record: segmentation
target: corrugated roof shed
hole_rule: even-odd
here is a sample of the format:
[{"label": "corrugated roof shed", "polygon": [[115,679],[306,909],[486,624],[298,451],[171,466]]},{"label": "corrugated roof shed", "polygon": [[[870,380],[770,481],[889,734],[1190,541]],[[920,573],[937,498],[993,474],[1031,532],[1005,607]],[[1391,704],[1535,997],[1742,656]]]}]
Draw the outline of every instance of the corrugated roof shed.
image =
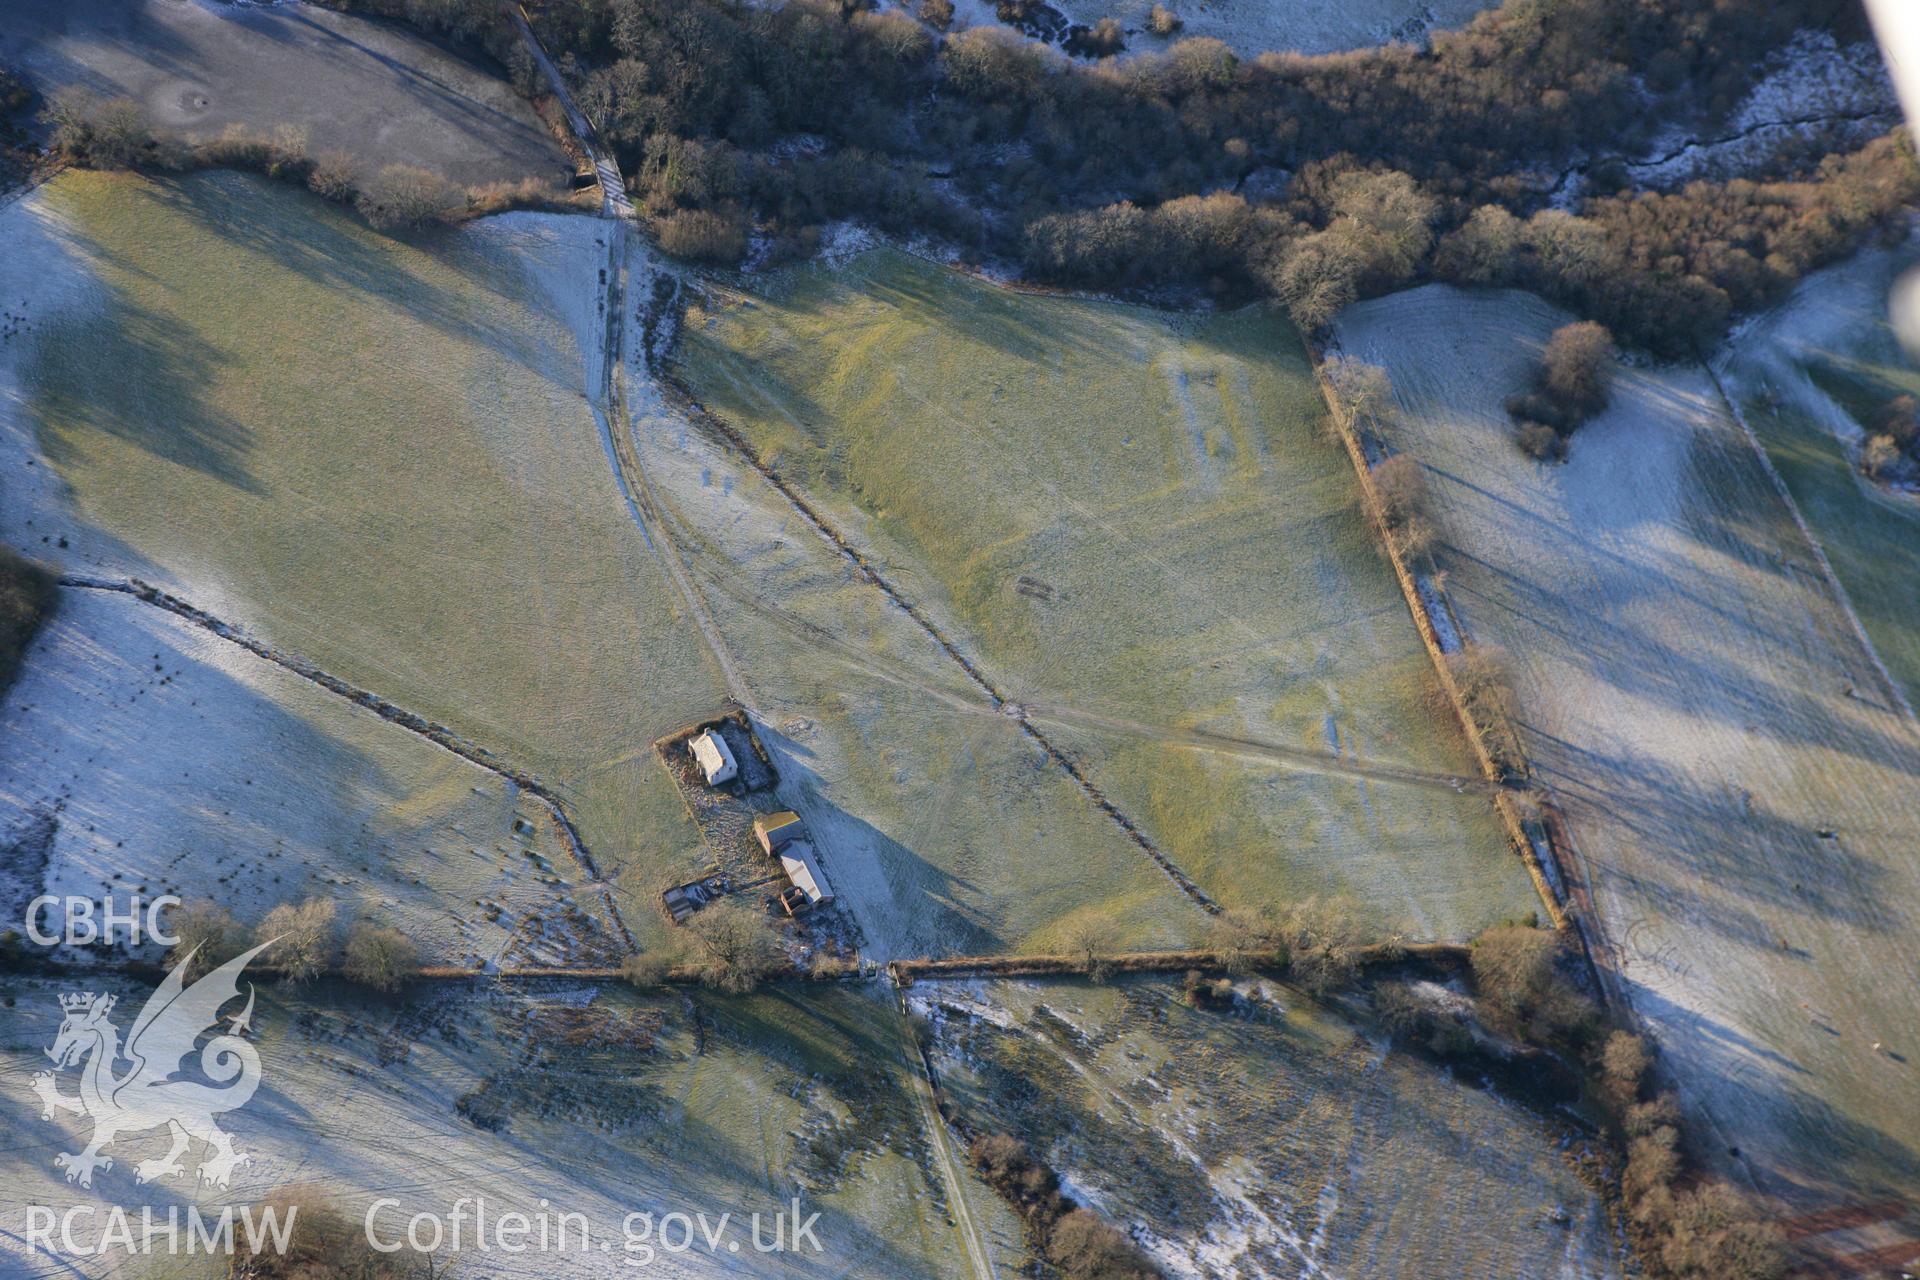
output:
[{"label": "corrugated roof shed", "polygon": [[782,864],[792,882],[807,898],[810,903],[817,905],[833,900],[833,893],[820,869],[810,844],[803,841],[792,841],[780,853]]},{"label": "corrugated roof shed", "polygon": [[805,827],[798,814],[790,810],[758,816],[753,823],[754,832],[764,851],[770,855],[779,851],[782,846],[795,839],[805,836]]}]

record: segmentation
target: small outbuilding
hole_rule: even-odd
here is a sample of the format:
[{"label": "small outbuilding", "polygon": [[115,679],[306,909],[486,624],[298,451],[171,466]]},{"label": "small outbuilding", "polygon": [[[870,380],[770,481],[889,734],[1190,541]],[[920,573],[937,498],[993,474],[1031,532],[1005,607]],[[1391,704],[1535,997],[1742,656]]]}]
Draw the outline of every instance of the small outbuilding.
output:
[{"label": "small outbuilding", "polygon": [[705,775],[708,784],[717,786],[733,779],[738,773],[737,763],[725,739],[716,731],[709,729],[701,732],[689,741],[689,751]]},{"label": "small outbuilding", "polygon": [[761,815],[754,820],[753,827],[754,833],[764,852],[772,857],[793,840],[803,838],[806,833],[804,825],[798,814],[791,810]]},{"label": "small outbuilding", "polygon": [[799,896],[799,901],[794,901],[784,894],[782,900],[789,912],[832,902],[834,895],[819,866],[810,843],[802,840],[788,842],[779,854],[783,867]]}]

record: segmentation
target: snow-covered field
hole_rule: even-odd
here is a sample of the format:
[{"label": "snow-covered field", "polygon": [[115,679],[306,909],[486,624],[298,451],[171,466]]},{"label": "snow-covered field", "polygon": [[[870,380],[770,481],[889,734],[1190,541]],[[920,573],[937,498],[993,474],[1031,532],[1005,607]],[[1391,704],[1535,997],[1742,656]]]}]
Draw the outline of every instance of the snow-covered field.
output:
[{"label": "snow-covered field", "polygon": [[[531,941],[547,930],[615,941],[596,894],[575,888],[580,878],[545,808],[517,795],[510,783],[232,644],[125,595],[69,590],[31,650],[0,717],[0,860],[13,889],[114,900],[122,910],[131,894],[218,902],[249,926],[280,902],[318,895],[337,901],[342,922],[363,918],[404,929],[431,963],[476,967],[498,961],[516,931]],[[570,904],[596,917],[585,929],[566,925]]]},{"label": "snow-covered field", "polygon": [[910,1003],[934,1028],[933,1061],[960,1120],[982,1133],[1009,1131],[1027,1142],[1059,1171],[1068,1194],[1123,1224],[1171,1278],[1218,1280],[1307,1277],[1425,1280],[1435,1276],[1614,1277],[1622,1274],[1600,1198],[1573,1168],[1568,1130],[1492,1093],[1467,1086],[1433,1065],[1388,1050],[1377,1029],[1352,1022],[1275,983],[1243,982],[1240,1006],[1222,1013],[1194,1010],[1170,980],[1130,979],[1100,988],[1077,982],[936,983],[914,990]]},{"label": "snow-covered field", "polygon": [[1526,295],[1429,287],[1356,306],[1337,325],[1343,351],[1389,369],[1401,411],[1393,442],[1425,466],[1455,607],[1472,639],[1503,646],[1511,663],[1525,745],[1540,778],[1564,811],[1579,854],[1574,871],[1593,899],[1618,982],[1661,1045],[1660,1075],[1676,1086],[1705,1159],[1799,1212],[1920,1185],[1920,1115],[1911,1104],[1920,1080],[1920,960],[1910,942],[1920,924],[1920,732],[1892,703],[1805,539],[1703,369],[1620,369],[1610,409],[1575,434],[1565,466],[1534,464],[1516,449],[1502,399],[1523,387],[1550,331],[1569,317]]}]

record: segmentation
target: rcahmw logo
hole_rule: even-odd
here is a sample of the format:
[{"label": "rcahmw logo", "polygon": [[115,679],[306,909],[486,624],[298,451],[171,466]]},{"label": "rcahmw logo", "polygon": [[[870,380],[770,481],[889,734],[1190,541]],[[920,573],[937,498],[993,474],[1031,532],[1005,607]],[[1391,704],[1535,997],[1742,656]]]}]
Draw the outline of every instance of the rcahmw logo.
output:
[{"label": "rcahmw logo", "polygon": [[[194,951],[167,974],[135,1018],[124,1040],[111,1019],[115,996],[74,991],[59,997],[64,1017],[48,1055],[58,1071],[78,1067],[78,1094],[62,1094],[55,1071],[39,1072],[30,1085],[42,1104],[42,1119],[51,1119],[56,1109],[91,1119],[92,1137],[83,1150],[54,1157],[69,1182],[91,1188],[96,1171],[111,1170],[115,1161],[101,1152],[121,1135],[166,1128],[173,1144],[163,1157],[139,1161],[133,1169],[136,1182],[146,1183],[184,1173],[181,1159],[195,1140],[203,1144],[197,1181],[225,1189],[235,1169],[250,1160],[215,1122],[215,1116],[242,1107],[254,1094],[262,1077],[259,1055],[241,1034],[250,1029],[255,997],[250,983],[244,1010],[225,1019],[229,1026],[200,1045],[196,1062],[201,1079],[181,1078],[203,1032],[217,1029],[223,1007],[239,997],[240,974],[275,938],[215,968],[189,987],[183,980]],[[130,1064],[116,1075],[116,1063]]]},{"label": "rcahmw logo", "polygon": [[[224,1206],[215,1217],[196,1206],[170,1206],[162,1216],[151,1206],[142,1206],[136,1216],[121,1206],[111,1206],[103,1216],[91,1205],[75,1205],[58,1214],[49,1206],[35,1205],[27,1207],[25,1243],[55,1256],[100,1256],[116,1251],[131,1255],[234,1255],[236,1214],[232,1205]],[[250,1253],[257,1256],[270,1250],[283,1256],[288,1250],[299,1207],[288,1205],[283,1212],[270,1205],[241,1209],[238,1218]]]}]

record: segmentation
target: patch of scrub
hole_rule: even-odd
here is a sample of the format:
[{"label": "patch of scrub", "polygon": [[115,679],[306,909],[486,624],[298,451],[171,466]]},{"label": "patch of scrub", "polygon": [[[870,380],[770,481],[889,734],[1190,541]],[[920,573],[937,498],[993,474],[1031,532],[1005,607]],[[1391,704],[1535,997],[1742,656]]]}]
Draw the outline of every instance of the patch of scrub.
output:
[{"label": "patch of scrub", "polygon": [[[1385,765],[1441,777],[1473,772],[1458,730],[1428,706],[1429,660],[1359,509],[1347,460],[1320,430],[1325,411],[1295,333],[1260,309],[1207,318],[1006,290],[891,250],[799,269],[746,296],[719,290],[690,310],[678,360],[692,389],[944,631],[1037,726],[1086,760],[1088,776],[1209,894],[1226,903],[1269,901],[1303,891],[1347,891],[1452,938],[1532,908],[1531,890],[1484,797],[1443,785],[1371,784],[1312,776],[1316,761]],[[1327,748],[1327,716],[1367,754]],[[1262,764],[1262,749],[1291,761],[1284,770]]]},{"label": "patch of scrub", "polygon": [[1920,737],[1876,689],[1870,659],[1754,450],[1701,368],[1619,368],[1610,407],[1575,436],[1565,465],[1539,465],[1518,452],[1502,399],[1525,386],[1551,331],[1571,317],[1528,295],[1429,287],[1355,306],[1337,324],[1342,350],[1388,369],[1399,408],[1392,443],[1424,466],[1451,597],[1469,638],[1506,649],[1525,751],[1566,818],[1577,851],[1575,893],[1590,895],[1604,937],[1598,953],[1662,1047],[1661,1065],[1703,1141],[1701,1157],[1800,1211],[1906,1191],[1920,1181],[1920,1119],[1908,1103],[1920,961],[1908,941],[1920,925]]},{"label": "patch of scrub", "polygon": [[[356,685],[439,722],[558,789],[599,862],[639,906],[661,878],[700,866],[699,838],[649,752],[653,738],[713,708],[724,687],[620,497],[587,398],[612,227],[596,219],[518,214],[412,240],[387,239],[306,193],[229,172],[169,180],[72,171],[0,212],[0,239],[19,229],[45,269],[7,268],[32,326],[0,351],[0,445],[8,450],[3,533],[73,572],[143,577]],[[638,932],[665,928],[652,908],[626,912]]]},{"label": "patch of scrub", "polygon": [[1785,303],[1746,325],[1714,360],[1731,394],[1758,435],[1833,567],[1879,656],[1912,703],[1920,704],[1920,599],[1912,567],[1920,556],[1920,495],[1895,493],[1862,477],[1857,464],[1865,435],[1895,395],[1920,395],[1920,366],[1903,350],[1889,322],[1890,295],[1900,277],[1920,262],[1920,240],[1894,249],[1874,249],[1806,278]]},{"label": "patch of scrub", "polygon": [[428,963],[478,967],[498,961],[514,936],[571,935],[574,951],[608,955],[618,940],[595,894],[584,888],[546,809],[524,803],[507,782],[227,642],[124,595],[68,590],[34,647],[0,713],[0,826],[40,845],[39,871],[21,892],[125,901],[134,894],[218,902],[249,926],[279,903],[318,895],[338,902],[342,923],[360,918],[402,929],[419,944]]},{"label": "patch of scrub", "polygon": [[933,983],[914,989],[911,1004],[932,1025],[932,1059],[958,1122],[979,1133],[1011,1132],[1049,1160],[1078,1201],[1094,1204],[1124,1227],[1172,1277],[1515,1275],[1603,1278],[1622,1275],[1602,1201],[1569,1162],[1565,1128],[1385,1045],[1378,1030],[1272,983],[1245,984],[1235,1010],[1209,1013],[1186,1005],[1173,981],[1129,978],[1101,988],[1075,982],[988,982],[966,992]]}]

